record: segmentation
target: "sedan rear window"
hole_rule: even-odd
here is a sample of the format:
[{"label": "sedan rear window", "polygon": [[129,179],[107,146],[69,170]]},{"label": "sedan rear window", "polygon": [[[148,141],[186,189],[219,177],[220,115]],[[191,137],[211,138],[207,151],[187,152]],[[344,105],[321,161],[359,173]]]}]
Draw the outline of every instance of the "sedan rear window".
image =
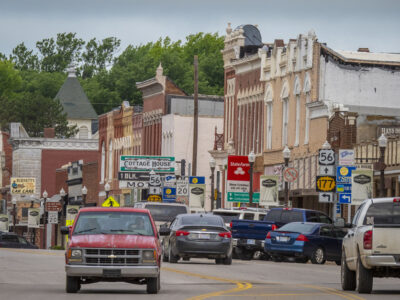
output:
[{"label": "sedan rear window", "polygon": [[200,225],[219,226],[224,226],[224,224],[222,218],[215,216],[184,216],[183,218],[182,216],[181,224],[186,226],[187,225]]},{"label": "sedan rear window", "polygon": [[315,224],[294,223],[293,223],[289,223],[279,228],[277,231],[285,231],[292,232],[305,233],[309,233],[313,232],[316,226]]},{"label": "sedan rear window", "polygon": [[400,202],[393,202],[391,203],[374,203],[369,207],[363,223],[365,225],[372,225],[376,224],[383,225],[387,225],[400,224]]}]

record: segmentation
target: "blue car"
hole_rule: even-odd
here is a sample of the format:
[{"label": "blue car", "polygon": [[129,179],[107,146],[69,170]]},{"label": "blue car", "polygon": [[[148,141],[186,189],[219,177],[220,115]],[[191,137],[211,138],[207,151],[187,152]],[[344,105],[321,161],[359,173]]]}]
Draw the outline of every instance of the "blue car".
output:
[{"label": "blue car", "polygon": [[294,257],[297,262],[306,263],[310,259],[313,264],[323,264],[327,261],[335,261],[339,266],[341,261],[341,252],[342,240],[346,233],[345,229],[336,227],[330,224],[303,222],[293,222],[285,225],[274,231],[270,231],[266,236],[264,250],[271,256],[274,261],[281,261],[286,257]]}]

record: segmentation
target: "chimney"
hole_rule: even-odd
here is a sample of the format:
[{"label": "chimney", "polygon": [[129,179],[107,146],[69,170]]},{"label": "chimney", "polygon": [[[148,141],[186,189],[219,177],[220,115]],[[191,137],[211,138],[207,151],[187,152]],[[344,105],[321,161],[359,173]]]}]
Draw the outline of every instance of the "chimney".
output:
[{"label": "chimney", "polygon": [[55,129],[53,128],[44,128],[44,138],[55,138]]},{"label": "chimney", "polygon": [[369,54],[369,51],[370,53],[369,48],[360,48],[356,51],[361,52],[368,52]]}]

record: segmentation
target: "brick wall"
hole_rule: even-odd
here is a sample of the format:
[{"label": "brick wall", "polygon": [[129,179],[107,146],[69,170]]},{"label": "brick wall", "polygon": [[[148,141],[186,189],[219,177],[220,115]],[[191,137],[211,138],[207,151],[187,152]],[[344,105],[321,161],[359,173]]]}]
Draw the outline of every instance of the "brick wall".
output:
[{"label": "brick wall", "polygon": [[82,174],[83,180],[82,185],[87,187],[88,192],[86,198],[86,203],[97,203],[97,206],[100,206],[98,194],[99,190],[99,186],[98,183],[99,181],[96,175],[98,174],[98,165],[99,165],[97,161],[93,162],[89,162],[84,164],[82,170]]}]

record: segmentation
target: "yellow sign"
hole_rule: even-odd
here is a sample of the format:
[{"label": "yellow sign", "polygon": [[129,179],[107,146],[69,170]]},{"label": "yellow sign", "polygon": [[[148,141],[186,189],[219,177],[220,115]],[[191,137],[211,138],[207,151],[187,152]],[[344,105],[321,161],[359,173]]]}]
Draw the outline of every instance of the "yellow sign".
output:
[{"label": "yellow sign", "polygon": [[118,207],[120,206],[118,202],[111,196],[110,196],[102,203],[102,207]]},{"label": "yellow sign", "polygon": [[193,178],[192,180],[192,184],[197,184],[198,183],[198,179],[197,178]]},{"label": "yellow sign", "polygon": [[35,187],[36,179],[34,178],[28,178],[12,177],[11,180],[11,194],[35,194]]},{"label": "yellow sign", "polygon": [[147,200],[147,201],[152,202],[162,202],[162,199],[160,195],[150,195]]},{"label": "yellow sign", "polygon": [[336,182],[335,177],[333,176],[317,176],[316,185],[316,190],[320,192],[330,192],[335,190]]},{"label": "yellow sign", "polygon": [[347,176],[349,172],[349,169],[345,167],[342,167],[340,170],[340,174],[343,176]]},{"label": "yellow sign", "polygon": [[170,189],[166,189],[165,193],[168,195],[171,194],[172,190]]}]

